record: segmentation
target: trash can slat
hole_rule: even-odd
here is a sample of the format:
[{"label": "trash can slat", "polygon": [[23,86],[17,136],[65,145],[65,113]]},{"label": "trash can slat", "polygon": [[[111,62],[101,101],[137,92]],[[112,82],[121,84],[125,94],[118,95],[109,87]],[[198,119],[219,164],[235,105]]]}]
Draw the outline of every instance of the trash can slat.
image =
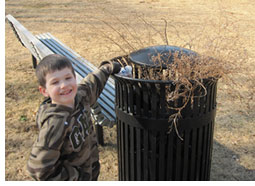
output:
[{"label": "trash can slat", "polygon": [[147,86],[147,84],[142,84],[142,95],[143,99],[142,102],[143,116],[148,116],[149,99],[148,91]]},{"label": "trash can slat", "polygon": [[144,173],[143,178],[144,180],[148,180],[149,179],[148,176],[149,172],[148,171],[149,168],[148,163],[149,159],[148,161],[148,131],[144,130],[143,133],[144,134],[143,139],[143,146],[144,144],[143,150],[144,148],[143,154],[143,158],[144,162],[143,167],[144,165],[143,170]]},{"label": "trash can slat", "polygon": [[135,155],[136,155],[134,150],[135,142],[136,144],[134,132],[134,127],[131,126],[129,127],[130,131],[130,137],[129,135],[130,143],[130,180],[135,180],[135,174],[136,170],[135,166],[136,168],[135,163]]},{"label": "trash can slat", "polygon": [[190,137],[190,130],[186,130],[185,132],[184,130],[184,150],[183,165],[183,171],[182,180],[188,180],[188,175],[189,165],[188,161],[189,163],[190,149],[189,141]]},{"label": "trash can slat", "polygon": [[124,103],[124,107],[123,110],[125,110],[128,114],[128,95],[127,90],[128,92],[127,87],[126,83],[123,87],[123,98],[122,98]]},{"label": "trash can slat", "polygon": [[189,173],[190,171],[190,179],[188,180],[195,180],[195,171],[196,155],[196,150],[197,134],[197,130],[195,129],[193,130],[192,131],[191,146],[192,147],[191,150],[190,168]]},{"label": "trash can slat", "polygon": [[164,84],[160,84],[160,112],[162,113],[166,113],[166,106],[165,95],[166,97],[165,92],[165,85]]},{"label": "trash can slat", "polygon": [[169,134],[171,135],[168,135],[168,139],[167,140],[168,144],[167,151],[167,166],[166,177],[167,179],[165,180],[173,180],[173,179],[172,175],[171,175],[173,171],[172,172],[173,166],[172,167],[173,157],[173,134]]},{"label": "trash can slat", "polygon": [[197,138],[198,136],[197,140],[197,144],[196,159],[196,176],[195,180],[200,180],[200,177],[199,177],[201,169],[200,168],[201,161],[202,157],[202,143],[203,139],[202,141],[203,128],[200,128],[198,129],[197,130],[198,135]]},{"label": "trash can slat", "polygon": [[154,181],[156,181],[156,170],[157,172],[156,165],[157,161],[156,152],[156,142],[157,138],[156,136],[156,132],[152,131],[152,133],[153,134],[149,135],[149,141],[150,147],[149,152],[148,156],[149,154],[149,162],[148,160],[149,166],[149,180]]},{"label": "trash can slat", "polygon": [[165,149],[167,148],[166,145],[166,138],[165,140],[166,136],[165,131],[160,131],[160,135],[159,139],[160,137],[159,148],[159,169],[158,173],[159,181],[164,181],[165,179],[165,174],[166,170],[165,166],[166,160],[166,156]]},{"label": "trash can slat", "polygon": [[136,112],[136,115],[141,115],[141,96],[140,89],[137,83],[135,83],[134,87],[135,85],[135,92],[136,106],[136,110],[135,108]]},{"label": "trash can slat", "polygon": [[153,118],[157,118],[158,114],[158,112],[160,109],[158,107],[158,103],[157,105],[158,100],[158,96],[159,96],[156,88],[154,84],[151,84],[151,90],[150,90],[152,94],[150,101],[151,103],[151,108],[152,116]]},{"label": "trash can slat", "polygon": [[137,181],[138,181],[142,180],[141,175],[141,160],[142,162],[141,157],[141,142],[142,144],[141,137],[141,129],[139,128],[134,129],[136,130],[136,154],[137,158],[135,159],[137,160],[136,163],[137,167],[136,165],[137,173]]},{"label": "trash can slat", "polygon": [[207,146],[208,132],[208,126],[210,125],[205,125],[207,126],[203,126],[203,151],[201,165],[201,174],[200,176],[202,180],[205,180],[206,179],[205,172],[206,162],[207,152],[208,144]]},{"label": "trash can slat", "polygon": [[175,167],[176,168],[174,172],[175,173],[174,180],[179,181],[181,181],[182,164],[182,143],[181,139],[177,138],[174,139],[176,139],[175,142],[176,151],[175,156],[176,161],[174,162],[176,162]]},{"label": "trash can slat", "polygon": [[206,112],[205,110],[206,113],[211,111],[211,107],[212,103],[211,102],[212,98],[211,93],[212,95],[212,85],[210,85],[212,84],[208,85],[206,99]]},{"label": "trash can slat", "polygon": [[129,107],[128,112],[130,113],[134,113],[134,99],[133,86],[130,84],[126,85],[128,86],[128,109]]},{"label": "trash can slat", "polygon": [[125,171],[125,176],[127,180],[130,180],[130,152],[129,154],[130,149],[129,146],[130,148],[129,132],[129,125],[125,123],[124,127],[125,126],[124,132],[125,131],[125,156],[126,156],[125,161],[126,159],[125,163],[126,173]]}]

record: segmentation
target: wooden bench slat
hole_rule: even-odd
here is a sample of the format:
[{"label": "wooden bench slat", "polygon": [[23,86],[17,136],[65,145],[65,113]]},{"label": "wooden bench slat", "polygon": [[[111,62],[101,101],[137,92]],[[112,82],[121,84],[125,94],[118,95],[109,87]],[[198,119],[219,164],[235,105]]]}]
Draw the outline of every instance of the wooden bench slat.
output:
[{"label": "wooden bench slat", "polygon": [[[72,62],[75,61],[78,63],[79,64],[74,63],[78,67],[80,62],[79,61],[75,59],[74,55],[62,46],[55,40],[53,39],[55,38],[51,38],[44,35],[46,34],[39,34],[41,35],[36,35],[37,38],[49,48],[49,49],[54,50],[54,53],[58,53],[68,57],[71,58]],[[83,66],[82,70],[84,70],[86,74],[87,74],[93,71],[92,69],[91,71],[91,69],[87,67],[83,64]]]}]

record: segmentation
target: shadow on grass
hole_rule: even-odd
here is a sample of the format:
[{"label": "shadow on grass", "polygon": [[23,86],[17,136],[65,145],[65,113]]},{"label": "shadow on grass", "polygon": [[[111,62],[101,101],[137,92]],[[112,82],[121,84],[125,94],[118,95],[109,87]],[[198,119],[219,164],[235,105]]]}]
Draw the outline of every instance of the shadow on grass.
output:
[{"label": "shadow on grass", "polygon": [[238,162],[240,158],[240,156],[231,150],[221,144],[215,140],[214,139],[213,150],[212,160],[211,169],[211,180],[214,181],[243,181],[255,181],[255,170],[250,170],[244,167]]}]

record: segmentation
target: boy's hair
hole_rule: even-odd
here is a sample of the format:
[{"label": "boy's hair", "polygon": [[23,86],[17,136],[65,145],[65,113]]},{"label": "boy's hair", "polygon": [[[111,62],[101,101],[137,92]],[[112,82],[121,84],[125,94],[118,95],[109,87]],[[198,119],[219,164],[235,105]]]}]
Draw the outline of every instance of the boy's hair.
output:
[{"label": "boy's hair", "polygon": [[61,70],[65,68],[67,68],[71,69],[72,72],[75,77],[75,73],[72,65],[70,61],[66,57],[56,54],[52,54],[43,58],[36,68],[36,75],[40,86],[45,87],[46,85],[46,80],[45,78],[48,73],[52,73],[56,71],[57,70]]}]

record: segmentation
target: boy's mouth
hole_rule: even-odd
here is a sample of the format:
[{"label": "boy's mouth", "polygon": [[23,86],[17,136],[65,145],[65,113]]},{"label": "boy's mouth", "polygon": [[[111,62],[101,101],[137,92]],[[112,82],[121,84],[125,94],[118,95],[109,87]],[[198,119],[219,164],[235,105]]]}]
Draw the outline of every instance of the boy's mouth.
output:
[{"label": "boy's mouth", "polygon": [[65,91],[59,94],[62,95],[69,95],[72,91],[73,90],[69,90]]}]

